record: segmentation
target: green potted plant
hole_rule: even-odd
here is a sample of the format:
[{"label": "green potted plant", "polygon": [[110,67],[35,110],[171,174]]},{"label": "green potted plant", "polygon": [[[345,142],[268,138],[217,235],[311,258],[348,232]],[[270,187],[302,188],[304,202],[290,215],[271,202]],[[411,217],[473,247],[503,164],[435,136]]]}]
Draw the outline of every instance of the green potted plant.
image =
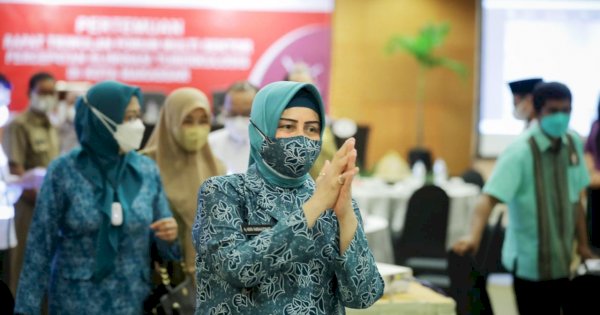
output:
[{"label": "green potted plant", "polygon": [[449,69],[457,74],[464,80],[467,74],[466,67],[457,61],[437,55],[435,50],[442,46],[450,30],[450,25],[447,23],[434,24],[430,23],[420,30],[416,37],[401,35],[395,35],[387,42],[386,50],[390,55],[399,51],[408,53],[414,57],[419,64],[419,68],[417,78],[416,101],[417,125],[416,144],[417,148],[423,148],[424,144],[424,109],[425,87],[426,71],[440,67]]}]

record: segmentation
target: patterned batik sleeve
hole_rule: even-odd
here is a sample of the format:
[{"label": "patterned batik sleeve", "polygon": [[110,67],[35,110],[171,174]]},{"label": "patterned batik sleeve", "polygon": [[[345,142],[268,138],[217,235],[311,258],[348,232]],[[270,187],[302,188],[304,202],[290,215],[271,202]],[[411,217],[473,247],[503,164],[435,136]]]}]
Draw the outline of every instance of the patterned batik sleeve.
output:
[{"label": "patterned batik sleeve", "polygon": [[56,164],[51,164],[48,169],[40,191],[38,195],[36,205],[27,240],[24,262],[17,289],[15,313],[32,314],[40,314],[40,309],[42,298],[47,290],[51,271],[51,266],[59,236],[59,223],[66,205],[59,181],[64,174],[57,174]]},{"label": "patterned batik sleeve", "polygon": [[[153,221],[156,221],[160,219],[172,217],[173,216],[162,185],[159,174],[157,169],[155,167],[155,171],[154,181],[157,188],[153,207],[154,214],[153,215]],[[181,251],[179,241],[170,242],[162,240],[156,237],[153,238],[156,243],[159,254],[164,260],[181,260]]]},{"label": "patterned batik sleeve", "polygon": [[367,308],[377,301],[382,296],[384,289],[384,282],[378,271],[375,260],[370,249],[364,232],[362,220],[358,206],[353,199],[353,205],[355,213],[358,219],[358,225],[353,239],[343,255],[336,257],[336,275],[338,287],[336,294],[344,306],[352,308]]},{"label": "patterned batik sleeve", "polygon": [[229,177],[215,177],[206,181],[201,188],[198,198],[198,212],[193,230],[194,243],[200,259],[205,260],[209,270],[217,274],[232,286],[239,287],[253,287],[266,278],[290,267],[293,262],[304,260],[314,252],[314,240],[308,229],[307,223],[302,211],[293,211],[269,229],[250,237],[242,232],[243,221],[240,215],[240,196],[232,185],[226,181]]}]

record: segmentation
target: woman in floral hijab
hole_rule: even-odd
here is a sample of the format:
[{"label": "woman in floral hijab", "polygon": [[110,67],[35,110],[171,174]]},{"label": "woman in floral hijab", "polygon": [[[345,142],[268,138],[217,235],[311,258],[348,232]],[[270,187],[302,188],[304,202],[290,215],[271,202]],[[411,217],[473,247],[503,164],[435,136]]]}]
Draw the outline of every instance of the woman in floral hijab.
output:
[{"label": "woman in floral hijab", "polygon": [[315,183],[307,173],[319,154],[324,123],[324,111],[320,96],[312,84],[292,82],[277,82],[266,86],[256,95],[252,108],[249,130],[251,146],[250,166],[246,173],[211,178],[204,183],[198,196],[198,211],[193,230],[193,236],[197,253],[197,314],[343,314],[345,307],[365,308],[371,305],[382,295],[384,285],[367,242],[357,205],[351,198],[351,182],[358,170],[355,166],[356,152],[353,139],[348,140],[325,166]]}]

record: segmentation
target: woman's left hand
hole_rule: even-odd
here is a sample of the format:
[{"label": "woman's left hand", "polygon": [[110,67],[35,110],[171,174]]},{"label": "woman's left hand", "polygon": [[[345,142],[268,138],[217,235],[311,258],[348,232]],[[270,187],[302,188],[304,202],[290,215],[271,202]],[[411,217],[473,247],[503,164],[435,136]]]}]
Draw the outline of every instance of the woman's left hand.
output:
[{"label": "woman's left hand", "polygon": [[343,220],[348,214],[353,215],[354,213],[352,205],[352,194],[351,190],[353,178],[358,172],[358,168],[356,167],[356,163],[357,151],[352,147],[352,151],[348,152],[350,157],[347,164],[345,168],[346,174],[339,177],[343,181],[338,198],[333,208],[334,211],[338,220]]},{"label": "woman's left hand", "polygon": [[170,242],[174,241],[177,237],[178,227],[177,223],[173,217],[166,218],[160,219],[151,224],[150,227],[155,233],[156,237],[162,240]]},{"label": "woman's left hand", "polygon": [[339,224],[339,235],[340,239],[339,246],[340,254],[343,255],[348,248],[356,232],[358,225],[358,221],[353,209],[351,188],[354,176],[358,173],[358,169],[356,166],[357,151],[353,148],[348,150],[348,161],[346,165],[344,174],[339,176],[339,184],[342,185],[333,209]]}]

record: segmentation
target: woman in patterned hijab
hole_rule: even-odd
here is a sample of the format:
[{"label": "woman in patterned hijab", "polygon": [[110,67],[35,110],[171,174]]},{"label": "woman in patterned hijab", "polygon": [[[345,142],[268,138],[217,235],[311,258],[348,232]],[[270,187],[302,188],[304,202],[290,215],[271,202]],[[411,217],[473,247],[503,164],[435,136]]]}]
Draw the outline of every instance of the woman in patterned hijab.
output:
[{"label": "woman in patterned hijab", "polygon": [[198,211],[192,234],[197,254],[197,282],[198,290],[196,314],[258,313],[263,314],[343,314],[345,307],[365,308],[373,304],[383,293],[383,281],[377,270],[373,256],[368,246],[357,205],[351,198],[351,182],[358,170],[355,166],[356,152],[353,139],[348,140],[325,166],[315,182],[307,174],[319,153],[324,122],[324,110],[318,90],[311,84],[292,82],[276,82],[266,86],[256,95],[252,108],[249,130],[251,146],[250,166],[246,173],[211,178],[203,184],[198,197]]}]

